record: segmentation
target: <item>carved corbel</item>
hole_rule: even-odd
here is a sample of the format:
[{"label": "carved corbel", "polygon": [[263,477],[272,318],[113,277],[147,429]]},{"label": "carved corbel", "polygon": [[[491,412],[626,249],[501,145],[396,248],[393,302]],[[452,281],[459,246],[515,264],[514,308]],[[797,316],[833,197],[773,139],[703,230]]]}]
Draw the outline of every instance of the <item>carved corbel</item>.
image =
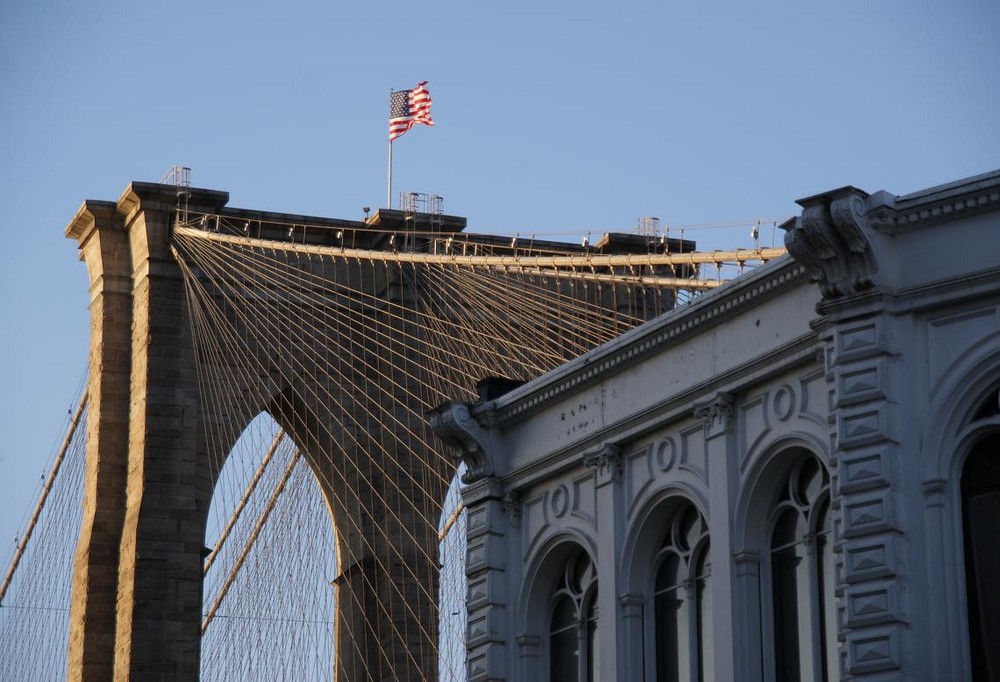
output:
[{"label": "carved corbel", "polygon": [[459,453],[456,458],[466,465],[466,470],[461,479],[463,483],[469,484],[494,474],[490,449],[489,432],[475,419],[466,403],[455,401],[450,401],[436,408],[429,413],[430,426],[442,441]]},{"label": "carved corbel", "polygon": [[509,515],[510,524],[514,528],[519,528],[521,521],[523,510],[523,505],[520,494],[515,490],[508,488],[504,493],[501,501],[503,510]]},{"label": "carved corbel", "polygon": [[867,210],[865,201],[866,193],[855,190],[842,196],[836,197],[830,202],[830,212],[836,230],[847,247],[848,257],[851,268],[849,284],[854,291],[875,287],[878,267],[870,241],[866,233],[869,228],[866,215]]},{"label": "carved corbel", "polygon": [[712,398],[705,402],[694,404],[694,416],[703,420],[706,439],[725,433],[729,428],[734,416],[734,397],[728,392],[721,391]]},{"label": "carved corbel", "polygon": [[611,443],[605,443],[597,450],[583,455],[583,465],[596,469],[599,479],[616,481],[621,477],[622,467],[621,446]]},{"label": "carved corbel", "polygon": [[877,284],[878,267],[868,235],[871,229],[868,223],[866,201],[867,194],[853,187],[846,187],[838,190],[798,201],[804,210],[799,218],[782,226],[786,230],[785,244],[790,254],[805,265],[812,273],[814,281],[819,283],[824,298],[838,298],[871,288]]}]

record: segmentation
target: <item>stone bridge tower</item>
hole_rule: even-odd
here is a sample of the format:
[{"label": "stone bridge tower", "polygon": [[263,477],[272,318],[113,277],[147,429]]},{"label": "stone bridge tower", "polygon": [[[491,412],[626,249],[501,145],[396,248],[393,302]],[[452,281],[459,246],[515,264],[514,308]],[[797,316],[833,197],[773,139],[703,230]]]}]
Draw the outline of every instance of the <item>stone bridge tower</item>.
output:
[{"label": "stone bridge tower", "polygon": [[[402,432],[426,428],[420,407],[401,394],[390,424],[363,430],[349,426],[363,420],[338,417],[317,396],[339,394],[341,409],[356,417],[367,412],[373,391],[357,390],[349,397],[322,372],[312,372],[304,352],[295,371],[277,358],[250,380],[217,363],[207,369],[226,383],[223,397],[209,404],[199,394],[198,364],[182,270],[171,252],[172,228],[182,209],[186,212],[256,220],[259,237],[281,239],[289,222],[323,222],[319,219],[228,209],[226,192],[133,182],[116,201],[86,201],[66,228],[66,236],[77,240],[89,274],[91,325],[89,403],[83,520],[74,560],[68,669],[74,679],[197,679],[199,673],[204,542],[209,506],[221,463],[246,424],[265,410],[291,435],[319,479],[336,529],[338,566],[336,627],[337,680],[434,678],[437,673],[436,642],[412,642],[403,647],[385,641],[384,632],[436,633],[436,603],[426,595],[436,594],[438,537],[433,527],[412,522],[431,515],[443,499],[451,471],[437,471],[433,477],[416,475],[392,445]],[[387,373],[407,357],[382,357],[364,341],[364,318],[326,332],[332,346],[351,349],[366,361],[337,369],[356,387],[374,386],[384,374],[356,368],[383,366]],[[327,220],[328,234],[357,229],[361,248],[386,249],[389,232],[406,231],[415,216],[383,210],[367,222]],[[406,283],[385,274],[364,273],[377,296],[406,303]],[[393,332],[419,341],[422,329],[403,313]],[[464,228],[464,219],[437,215],[436,228],[454,233]],[[344,281],[359,275],[328,264],[324,276]],[[628,238],[609,245],[610,250],[649,248]],[[397,561],[380,561],[381,544],[392,543]],[[385,592],[402,589],[404,598],[386,608]],[[393,485],[395,513],[384,510],[388,484]],[[341,495],[329,481],[350,487],[353,495]],[[606,300],[601,305],[620,309],[630,301]],[[401,473],[391,482],[384,473],[393,467]],[[424,582],[423,591],[413,584],[414,570]],[[423,482],[407,489],[407,478]]]},{"label": "stone bridge tower", "polygon": [[[205,524],[213,485],[204,450],[204,415],[198,397],[195,360],[184,309],[183,281],[168,249],[169,231],[178,196],[171,187],[132,185],[116,202],[86,201],[66,229],[66,235],[77,240],[90,278],[91,343],[88,386],[92,417],[88,420],[82,525],[74,560],[68,665],[70,679],[127,679],[132,676],[196,678],[199,672],[202,553]],[[223,193],[194,191],[189,207],[211,212],[220,210],[229,197]]]}]

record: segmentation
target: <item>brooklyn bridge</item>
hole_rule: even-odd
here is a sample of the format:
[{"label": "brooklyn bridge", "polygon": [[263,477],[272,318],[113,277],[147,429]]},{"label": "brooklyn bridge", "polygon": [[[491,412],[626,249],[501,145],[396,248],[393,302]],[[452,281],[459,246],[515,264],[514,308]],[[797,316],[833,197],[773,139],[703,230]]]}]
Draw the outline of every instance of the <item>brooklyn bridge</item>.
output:
[{"label": "brooklyn bridge", "polygon": [[465,526],[458,461],[429,426],[428,413],[447,400],[487,401],[721,284],[719,268],[750,266],[782,255],[783,248],[698,252],[694,242],[653,233],[609,233],[592,243],[578,244],[467,233],[465,219],[434,212],[382,209],[358,222],[228,208],[226,192],[135,181],[114,201],[86,201],[65,230],[77,242],[90,282],[89,378],[0,587],[0,679],[465,679]]}]

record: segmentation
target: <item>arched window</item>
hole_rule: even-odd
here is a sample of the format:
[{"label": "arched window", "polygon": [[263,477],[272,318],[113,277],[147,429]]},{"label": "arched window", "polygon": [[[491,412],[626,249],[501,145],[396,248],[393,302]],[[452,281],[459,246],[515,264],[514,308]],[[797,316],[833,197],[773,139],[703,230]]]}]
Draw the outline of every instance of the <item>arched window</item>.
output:
[{"label": "arched window", "polygon": [[818,682],[839,679],[836,651],[835,577],[829,506],[829,478],[823,466],[811,455],[797,461],[780,487],[771,518],[770,557],[771,606],[774,671],[773,679],[777,682]]},{"label": "arched window", "polygon": [[1000,648],[996,647],[1000,639],[1000,551],[997,540],[1000,536],[1000,433],[993,433],[980,440],[972,449],[963,467],[961,483],[967,603],[972,682],[986,682],[1000,680]]},{"label": "arched window", "polygon": [[686,503],[671,516],[661,548],[656,557],[653,591],[654,599],[654,642],[656,681],[661,682],[689,682],[713,679],[711,639],[711,596],[708,528],[701,515],[692,504]]},{"label": "arched window", "polygon": [[597,644],[598,634],[597,582],[593,564],[586,552],[581,549],[573,553],[567,561],[552,599],[550,610],[549,644],[550,678],[553,682],[592,682],[598,679],[599,649]]}]

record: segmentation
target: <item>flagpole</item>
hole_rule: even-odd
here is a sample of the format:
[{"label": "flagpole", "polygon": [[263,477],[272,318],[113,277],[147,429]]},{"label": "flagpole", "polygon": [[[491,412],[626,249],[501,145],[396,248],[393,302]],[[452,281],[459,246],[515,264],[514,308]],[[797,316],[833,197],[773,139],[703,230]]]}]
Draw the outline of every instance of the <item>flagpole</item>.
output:
[{"label": "flagpole", "polygon": [[[387,196],[386,207],[391,210],[392,172],[392,140],[390,136],[388,144],[388,168],[387,191]],[[390,88],[390,99],[389,116],[390,122],[392,115],[392,98],[393,90]]]}]

